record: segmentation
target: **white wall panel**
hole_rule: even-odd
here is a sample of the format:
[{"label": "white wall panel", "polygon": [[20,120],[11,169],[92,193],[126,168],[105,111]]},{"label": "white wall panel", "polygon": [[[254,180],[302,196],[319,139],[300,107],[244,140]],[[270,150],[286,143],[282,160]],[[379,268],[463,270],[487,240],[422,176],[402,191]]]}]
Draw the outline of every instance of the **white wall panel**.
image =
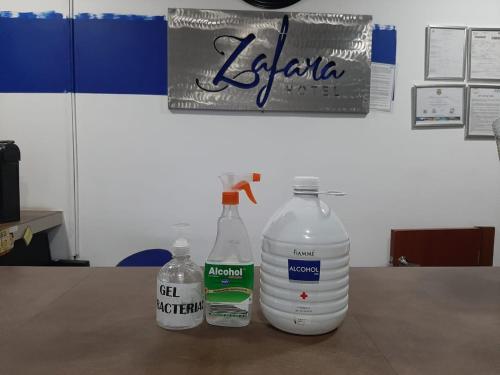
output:
[{"label": "white wall panel", "polygon": [[[191,221],[194,230],[193,257],[199,264],[204,261],[213,244],[220,207],[220,187],[216,176],[223,171],[260,171],[263,175],[262,182],[254,188],[259,205],[254,207],[242,199],[241,213],[249,231],[256,259],[260,258],[260,234],[268,218],[290,195],[291,178],[297,174],[320,175],[324,187],[347,191],[350,196],[343,198],[326,198],[344,222],[352,240],[352,266],[378,266],[388,264],[390,228],[448,227],[482,225],[500,226],[500,171],[494,143],[486,141],[464,141],[463,129],[411,130],[411,111],[410,88],[414,82],[422,82],[424,72],[424,31],[427,24],[486,26],[500,26],[500,4],[495,0],[482,1],[480,9],[476,3],[447,0],[413,2],[353,0],[303,0],[289,10],[373,14],[375,23],[396,24],[398,31],[398,77],[394,113],[371,113],[365,118],[302,114],[230,114],[201,112],[171,113],[166,107],[166,97],[146,96],[77,94],[77,118],[79,141],[80,241],[82,257],[90,259],[94,265],[113,265],[128,254],[141,249],[169,246],[168,228],[177,221]],[[108,12],[153,15],[166,14],[168,6],[209,8],[252,9],[243,1],[90,1],[76,0],[74,11],[96,13]],[[500,241],[497,236],[495,263],[500,265]],[[193,51],[193,58],[202,58]]]}]

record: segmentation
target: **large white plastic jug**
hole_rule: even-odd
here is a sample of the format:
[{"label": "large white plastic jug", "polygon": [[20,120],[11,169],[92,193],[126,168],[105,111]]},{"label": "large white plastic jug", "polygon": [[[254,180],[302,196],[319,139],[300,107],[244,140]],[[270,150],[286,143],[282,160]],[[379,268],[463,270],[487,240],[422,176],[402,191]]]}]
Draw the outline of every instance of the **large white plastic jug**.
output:
[{"label": "large white plastic jug", "polygon": [[262,311],[267,320],[278,329],[295,334],[310,335],[322,334],[331,331],[339,326],[347,313],[348,305],[349,263],[349,251],[350,243],[348,235],[339,219],[328,206],[318,198],[319,190],[319,177],[294,177],[294,196],[271,217],[263,232],[261,274],[260,279],[260,299]]}]

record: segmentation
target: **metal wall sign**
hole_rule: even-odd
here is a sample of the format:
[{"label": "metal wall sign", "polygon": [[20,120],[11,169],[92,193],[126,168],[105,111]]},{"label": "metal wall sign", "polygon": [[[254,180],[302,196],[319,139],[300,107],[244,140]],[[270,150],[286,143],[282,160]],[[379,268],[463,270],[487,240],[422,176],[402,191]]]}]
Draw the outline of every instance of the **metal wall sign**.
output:
[{"label": "metal wall sign", "polygon": [[168,20],[168,82],[169,86],[168,99],[170,109],[260,110],[271,111],[302,111],[352,113],[369,113],[371,47],[372,35],[371,16],[310,13],[290,13],[261,11],[199,10],[197,9],[169,9]]}]

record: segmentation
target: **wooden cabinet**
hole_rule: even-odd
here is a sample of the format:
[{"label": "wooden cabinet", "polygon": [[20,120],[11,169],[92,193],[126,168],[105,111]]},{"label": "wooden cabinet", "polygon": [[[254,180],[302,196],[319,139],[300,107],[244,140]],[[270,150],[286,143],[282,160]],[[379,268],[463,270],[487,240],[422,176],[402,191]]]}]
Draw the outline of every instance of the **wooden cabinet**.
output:
[{"label": "wooden cabinet", "polygon": [[476,227],[470,228],[428,229],[391,229],[391,247],[390,252],[392,266],[403,266],[492,266],[495,231],[495,227]]}]

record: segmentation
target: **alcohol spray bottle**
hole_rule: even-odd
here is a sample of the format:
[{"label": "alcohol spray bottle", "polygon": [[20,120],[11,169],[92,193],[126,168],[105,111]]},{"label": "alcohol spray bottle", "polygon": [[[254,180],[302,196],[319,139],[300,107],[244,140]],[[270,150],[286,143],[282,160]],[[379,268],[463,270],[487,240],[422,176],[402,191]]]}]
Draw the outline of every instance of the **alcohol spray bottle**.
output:
[{"label": "alcohol spray bottle", "polygon": [[218,221],[217,237],[213,248],[205,264],[205,289],[206,319],[209,324],[221,326],[236,327],[242,327],[248,325],[251,319],[251,308],[253,295],[254,273],[254,264],[251,246],[246,228],[238,213],[239,191],[243,190],[252,202],[256,203],[249,183],[260,181],[260,174],[254,173],[243,175],[237,175],[233,173],[227,173],[220,176],[223,186],[222,200],[223,208],[222,214]]}]

